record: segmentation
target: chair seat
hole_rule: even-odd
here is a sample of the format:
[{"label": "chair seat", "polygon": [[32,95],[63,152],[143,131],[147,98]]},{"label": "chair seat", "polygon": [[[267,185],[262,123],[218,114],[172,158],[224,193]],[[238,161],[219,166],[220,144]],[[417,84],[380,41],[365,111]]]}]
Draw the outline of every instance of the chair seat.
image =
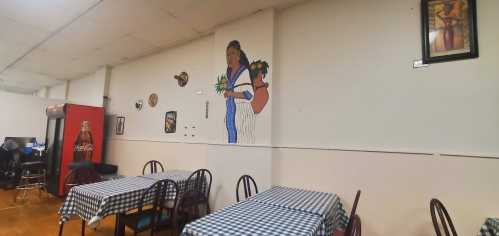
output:
[{"label": "chair seat", "polygon": [[[153,209],[149,209],[141,212],[136,212],[125,215],[122,215],[122,219],[125,224],[126,225],[133,229],[137,231],[141,231],[145,229],[149,228],[150,225],[152,221],[152,217],[154,216],[154,212]],[[169,222],[170,221],[170,217],[164,210],[160,217],[160,222],[157,224],[165,224]]]}]

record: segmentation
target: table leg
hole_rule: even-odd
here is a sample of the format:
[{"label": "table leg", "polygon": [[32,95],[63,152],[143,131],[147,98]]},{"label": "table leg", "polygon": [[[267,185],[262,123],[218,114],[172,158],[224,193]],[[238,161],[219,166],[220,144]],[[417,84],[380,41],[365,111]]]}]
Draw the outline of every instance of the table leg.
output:
[{"label": "table leg", "polygon": [[117,215],[116,213],[115,230],[114,235],[117,236],[124,236],[125,232],[125,228],[123,222],[122,223],[121,218],[119,212]]}]

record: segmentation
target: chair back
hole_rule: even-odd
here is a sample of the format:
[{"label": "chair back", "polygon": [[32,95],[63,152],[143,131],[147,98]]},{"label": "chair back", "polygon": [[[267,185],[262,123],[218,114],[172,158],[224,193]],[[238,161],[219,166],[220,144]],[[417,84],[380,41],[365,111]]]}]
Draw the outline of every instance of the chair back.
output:
[{"label": "chair back", "polygon": [[80,167],[70,171],[64,180],[64,194],[66,195],[72,187],[80,185],[93,183],[102,181],[101,177],[93,168],[89,167]]},{"label": "chair back", "polygon": [[356,195],[352,208],[348,223],[347,227],[345,231],[345,235],[350,236],[352,232],[353,223],[354,223],[353,221],[355,217],[356,213],[357,206],[360,198],[361,190],[358,190],[356,194]]},{"label": "chair back", "polygon": [[183,204],[182,202],[183,207],[187,207],[198,204],[208,202],[210,191],[212,179],[212,175],[210,171],[206,169],[198,169],[191,174],[187,180],[185,188],[185,191],[183,199]]},{"label": "chair back", "polygon": [[159,161],[155,160],[150,160],[152,161],[148,161],[144,166],[142,172],[143,175],[145,175],[147,170],[149,170],[150,173],[157,173],[158,171],[158,166],[160,170],[161,168],[161,172],[164,172],[164,168],[162,164]]},{"label": "chair back", "polygon": [[[442,235],[441,230],[442,228],[444,230],[445,236],[451,236],[450,232],[452,232],[452,236],[457,236],[457,233],[450,217],[446,209],[442,203],[442,202],[437,199],[431,199],[430,204],[430,209],[432,220],[435,230],[437,236],[441,236]],[[441,228],[438,221],[439,219],[441,223]],[[438,215],[438,220],[437,217],[437,213]]]},{"label": "chair back", "polygon": [[[151,217],[150,228],[154,230],[161,219],[161,215],[166,207],[165,208],[165,204],[167,199],[173,201],[173,209],[174,209],[172,217],[175,219],[175,210],[177,206],[178,194],[178,187],[175,181],[167,179],[157,181],[141,194],[141,197],[137,207],[137,213],[135,214],[141,215],[144,210],[149,209],[153,209]],[[144,209],[145,205],[148,208]]]},{"label": "chair back", "polygon": [[360,217],[356,214],[357,215],[354,215],[352,222],[352,227],[349,235],[345,235],[348,236],[361,236],[361,221]]},{"label": "chair back", "polygon": [[242,175],[237,182],[236,189],[236,199],[238,203],[240,200],[239,194],[240,186],[241,181],[243,184],[244,191],[244,195],[245,199],[252,196],[252,189],[251,187],[253,186],[255,195],[256,194],[258,194],[258,190],[257,185],[254,179],[249,175]]}]

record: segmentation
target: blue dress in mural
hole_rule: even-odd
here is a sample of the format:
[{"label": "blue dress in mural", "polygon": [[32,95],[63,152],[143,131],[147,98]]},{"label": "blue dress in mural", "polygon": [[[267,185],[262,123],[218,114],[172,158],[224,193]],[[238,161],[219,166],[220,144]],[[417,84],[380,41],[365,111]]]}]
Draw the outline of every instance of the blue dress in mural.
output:
[{"label": "blue dress in mural", "polygon": [[244,65],[240,65],[240,67],[234,75],[231,70],[227,68],[227,80],[228,78],[227,90],[237,92],[243,92],[245,99],[239,99],[232,97],[226,97],[226,115],[225,119],[228,136],[228,143],[253,143],[254,141],[253,133],[254,125],[254,115],[250,103],[253,97],[251,83],[248,70]]}]

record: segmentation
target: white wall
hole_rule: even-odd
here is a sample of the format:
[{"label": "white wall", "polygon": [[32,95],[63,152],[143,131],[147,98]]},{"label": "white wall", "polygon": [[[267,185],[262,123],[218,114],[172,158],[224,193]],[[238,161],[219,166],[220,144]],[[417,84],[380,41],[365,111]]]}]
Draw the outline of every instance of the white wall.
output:
[{"label": "white wall", "polygon": [[[109,106],[108,113],[126,117],[124,135],[120,136],[113,136],[113,138],[139,140],[169,141],[192,142],[206,142],[208,139],[206,135],[207,123],[205,116],[205,109],[206,93],[208,89],[213,89],[212,70],[212,60],[213,36],[208,36],[180,47],[130,63],[118,66],[112,69],[109,91]],[[177,133],[165,134],[164,129],[165,111],[177,111]],[[189,72],[189,83],[184,87],[179,87],[173,76],[183,71]],[[158,104],[153,108],[148,105],[148,96],[155,92],[158,96]],[[145,103],[141,111],[136,111],[134,103],[140,99]],[[203,91],[202,95],[197,95],[196,91]]]},{"label": "white wall", "polygon": [[0,143],[2,143],[5,137],[11,136],[18,137],[36,137],[39,142],[45,142],[47,119],[45,111],[47,106],[57,104],[63,103],[63,100],[55,100],[37,97],[38,96],[24,95],[5,92],[0,91],[0,107],[1,111],[0,120]]},{"label": "white wall", "polygon": [[108,144],[107,162],[118,165],[118,170],[120,174],[130,176],[142,175],[142,169],[145,163],[150,160],[158,160],[164,164],[167,170],[177,169],[184,170],[194,170],[207,167],[207,154],[206,145],[200,144],[191,144],[171,143],[159,142],[122,140],[114,139]]},{"label": "white wall", "polygon": [[90,75],[86,76],[82,78],[68,81],[67,100],[71,103],[90,106],[103,107],[104,103],[103,99],[106,94],[106,90],[108,86],[109,72],[110,68],[104,67],[95,72]]},{"label": "white wall", "polygon": [[417,152],[487,155],[499,156],[499,132],[489,132],[499,129],[499,111],[497,107],[497,95],[499,68],[499,34],[495,22],[499,1],[487,0],[478,2],[478,26],[480,53],[480,59],[435,64],[423,69],[412,69],[412,61],[421,58],[420,0],[386,1],[339,0],[333,1],[323,0],[289,9],[281,13],[278,18],[277,28],[275,77],[279,79],[275,84],[274,114],[273,130],[275,134],[274,145]]},{"label": "white wall", "polygon": [[67,96],[68,85],[69,83],[70,82],[66,81],[65,82],[55,86],[50,87],[49,90],[48,94],[48,98],[52,99],[56,99],[65,100]]},{"label": "white wall", "polygon": [[[499,31],[495,25],[499,1],[478,1],[478,24],[480,51],[480,59],[434,64],[425,69],[412,70],[411,61],[421,57],[420,38],[419,0],[387,1],[336,0],[332,1],[314,1],[282,11],[276,18],[276,42],[272,133],[274,146],[323,147],[375,150],[497,154],[499,149],[499,113],[497,109],[498,91]],[[363,230],[366,235],[433,235],[428,203],[433,196],[441,199],[450,211],[460,235],[476,235],[487,217],[495,216],[499,208],[499,188],[489,179],[499,179],[499,159],[489,159],[361,152],[347,152],[314,149],[274,148],[272,183],[339,193],[349,211],[357,188],[363,191],[358,210],[362,218]]]},{"label": "white wall", "polygon": [[437,157],[417,155],[330,151],[323,150],[275,149],[273,153],[273,184],[338,193],[349,213],[357,190],[361,188],[362,192],[357,210],[362,219],[362,230],[365,235],[413,235],[421,236],[434,235],[429,208],[429,202],[431,198],[438,198],[443,202],[452,218],[459,235],[477,235],[486,217],[496,217],[499,210],[499,205],[497,200],[499,196],[499,189],[493,180],[498,178],[499,161],[495,159],[488,159],[457,157]]}]

